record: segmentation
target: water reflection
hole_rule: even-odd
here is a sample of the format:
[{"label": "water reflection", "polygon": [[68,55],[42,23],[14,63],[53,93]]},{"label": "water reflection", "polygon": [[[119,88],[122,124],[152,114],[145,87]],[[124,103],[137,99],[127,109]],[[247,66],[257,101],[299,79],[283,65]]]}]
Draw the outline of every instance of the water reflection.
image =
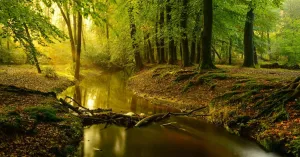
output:
[{"label": "water reflection", "polygon": [[[81,144],[80,151],[81,156],[90,157],[183,157],[181,156],[190,157],[278,157],[274,154],[265,152],[255,144],[235,136],[229,134],[222,129],[218,129],[212,125],[189,118],[174,117],[164,122],[151,125],[145,128],[134,128],[127,130],[121,127],[111,126],[103,130],[104,125],[94,125],[84,129],[84,139]],[[67,95],[73,98],[84,106],[91,109],[102,108],[111,108],[116,112],[127,112],[144,113],[148,114],[166,112],[179,112],[172,108],[154,105],[145,99],[134,95],[131,91],[126,90],[126,82],[128,75],[123,72],[112,74],[100,74],[102,75],[90,74],[79,84],[66,90],[61,96]],[[159,124],[170,122],[176,122],[175,126],[163,127]]]},{"label": "water reflection", "polygon": [[[128,112],[130,111],[138,113],[145,113],[149,112],[150,107],[153,113],[159,112],[176,111],[171,108],[163,108],[159,106],[151,104],[150,102],[142,98],[135,95],[129,90],[126,89],[126,81],[129,77],[126,72],[121,72],[112,74],[110,73],[104,73],[99,75],[95,74],[91,75],[91,74],[78,84],[76,86],[68,88],[66,91],[61,94],[61,96],[67,95],[74,98],[78,102],[82,105],[91,109],[102,108],[113,108],[113,111],[118,112]],[[77,105],[74,102],[73,105]]]}]

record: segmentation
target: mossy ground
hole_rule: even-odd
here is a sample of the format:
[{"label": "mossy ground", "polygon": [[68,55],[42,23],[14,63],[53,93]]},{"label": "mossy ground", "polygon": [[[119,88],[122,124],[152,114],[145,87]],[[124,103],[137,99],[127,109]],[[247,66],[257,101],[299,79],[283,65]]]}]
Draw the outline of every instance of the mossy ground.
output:
[{"label": "mossy ground", "polygon": [[[133,88],[134,92],[142,96],[155,102],[173,106],[182,109],[187,109],[207,105],[209,106],[208,114],[212,114],[207,120],[218,125],[222,125],[233,133],[247,137],[255,140],[262,145],[268,150],[273,151],[278,151],[293,156],[299,156],[300,122],[300,112],[299,108],[300,104],[299,98],[286,103],[283,108],[277,108],[270,114],[262,116],[257,116],[269,105],[263,101],[274,93],[292,82],[296,77],[300,76],[300,71],[276,69],[243,68],[234,66],[216,66],[220,69],[216,69],[209,71],[196,71],[197,67],[181,68],[177,66],[162,65],[142,72],[131,78],[129,82],[129,88]],[[259,105],[258,102],[264,102]]]}]

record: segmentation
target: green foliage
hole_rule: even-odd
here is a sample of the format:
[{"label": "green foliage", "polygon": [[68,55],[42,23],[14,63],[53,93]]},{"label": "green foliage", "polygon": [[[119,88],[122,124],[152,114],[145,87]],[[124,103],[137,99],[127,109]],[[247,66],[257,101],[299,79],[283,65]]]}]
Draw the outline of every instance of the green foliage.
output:
[{"label": "green foliage", "polygon": [[12,60],[12,56],[9,51],[1,47],[0,48],[0,64],[7,64],[11,63],[13,59]]},{"label": "green foliage", "polygon": [[293,140],[292,140],[290,144],[288,146],[289,150],[290,149],[289,153],[293,154],[295,157],[300,157],[300,139],[295,139]]},{"label": "green foliage", "polygon": [[24,109],[25,114],[26,113],[32,118],[38,121],[39,122],[57,122],[62,120],[61,118],[57,117],[56,113],[57,111],[53,107],[49,106],[39,106],[35,107],[29,107]]},{"label": "green foliage", "polygon": [[57,78],[58,76],[55,70],[53,69],[55,68],[50,67],[46,67],[43,72],[45,76],[45,77],[50,78]]}]

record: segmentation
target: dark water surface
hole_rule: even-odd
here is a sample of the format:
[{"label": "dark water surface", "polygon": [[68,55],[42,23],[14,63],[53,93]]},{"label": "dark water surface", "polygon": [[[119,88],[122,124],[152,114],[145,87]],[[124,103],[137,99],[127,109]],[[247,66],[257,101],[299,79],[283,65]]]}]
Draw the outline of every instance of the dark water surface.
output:
[{"label": "dark water surface", "polygon": [[[263,150],[257,145],[251,142],[230,134],[223,129],[214,126],[205,122],[185,117],[172,117],[165,121],[142,128],[134,128],[128,129],[116,126],[110,126],[104,130],[104,124],[91,126],[84,129],[84,138],[80,146],[78,153],[85,157],[280,157],[273,153],[268,153]],[[140,97],[135,96],[131,91],[126,89],[126,81],[129,77],[125,71],[112,74],[87,74],[82,82],[77,86],[71,87],[61,94],[70,96],[74,98],[83,105],[91,109],[100,108],[112,108],[114,112],[130,112],[150,114],[165,112],[178,112],[176,109],[152,104],[148,101]],[[170,122],[171,125],[161,126]]]}]

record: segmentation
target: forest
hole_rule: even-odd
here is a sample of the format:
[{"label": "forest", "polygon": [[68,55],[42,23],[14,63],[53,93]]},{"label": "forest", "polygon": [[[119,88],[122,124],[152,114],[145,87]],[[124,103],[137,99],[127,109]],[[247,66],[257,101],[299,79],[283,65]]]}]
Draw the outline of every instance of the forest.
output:
[{"label": "forest", "polygon": [[300,0],[295,0],[0,0],[0,156],[87,156],[111,157],[155,156],[254,157],[258,156],[265,157],[300,157]]}]

